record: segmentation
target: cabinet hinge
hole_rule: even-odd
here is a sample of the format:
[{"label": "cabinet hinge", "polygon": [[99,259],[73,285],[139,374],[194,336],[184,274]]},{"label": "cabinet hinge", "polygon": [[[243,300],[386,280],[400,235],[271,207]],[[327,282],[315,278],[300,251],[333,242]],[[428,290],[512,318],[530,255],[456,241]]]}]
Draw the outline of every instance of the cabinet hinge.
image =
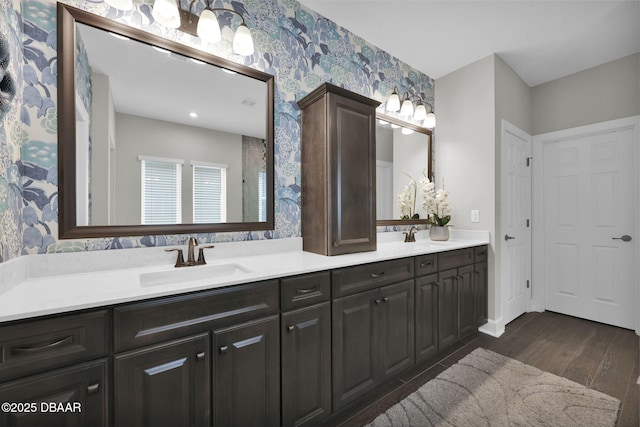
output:
[{"label": "cabinet hinge", "polygon": [[526,227],[529,228],[530,226],[530,219],[526,219]]},{"label": "cabinet hinge", "polygon": [[526,160],[526,166],[529,167],[531,165],[532,157],[527,157]]},{"label": "cabinet hinge", "polygon": [[526,280],[526,286],[528,290],[530,287],[530,280]]}]

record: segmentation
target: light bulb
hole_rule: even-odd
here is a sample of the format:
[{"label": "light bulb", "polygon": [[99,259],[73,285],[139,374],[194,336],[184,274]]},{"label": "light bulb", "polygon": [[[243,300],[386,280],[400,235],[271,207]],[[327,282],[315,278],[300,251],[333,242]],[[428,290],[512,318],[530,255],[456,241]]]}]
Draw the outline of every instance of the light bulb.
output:
[{"label": "light bulb", "polygon": [[178,7],[175,0],[155,0],[152,11],[152,15],[155,21],[164,26],[171,28],[180,28],[180,15]]},{"label": "light bulb", "polygon": [[200,15],[197,27],[197,34],[203,41],[211,43],[218,43],[221,39],[221,32],[219,24],[217,19],[213,11],[209,9],[205,9]]},{"label": "light bulb", "polygon": [[387,101],[386,106],[387,111],[394,112],[400,110],[400,99],[398,94],[394,91],[390,96]]},{"label": "light bulb", "polygon": [[408,117],[412,115],[414,111],[414,107],[413,104],[410,99],[409,100],[408,98],[404,100],[400,109],[400,113],[398,113],[402,116],[406,116]]},{"label": "light bulb", "polygon": [[427,115],[426,109],[424,105],[424,104],[421,103],[416,107],[413,118],[416,122],[417,121],[425,120]]},{"label": "light bulb", "polygon": [[431,129],[435,127],[436,125],[436,120],[435,115],[433,112],[429,112],[431,113],[428,113],[424,122],[424,127]]},{"label": "light bulb", "polygon": [[234,36],[233,43],[233,51],[239,55],[248,56],[252,55],[254,52],[254,45],[252,37],[249,29],[243,22],[238,28]]}]

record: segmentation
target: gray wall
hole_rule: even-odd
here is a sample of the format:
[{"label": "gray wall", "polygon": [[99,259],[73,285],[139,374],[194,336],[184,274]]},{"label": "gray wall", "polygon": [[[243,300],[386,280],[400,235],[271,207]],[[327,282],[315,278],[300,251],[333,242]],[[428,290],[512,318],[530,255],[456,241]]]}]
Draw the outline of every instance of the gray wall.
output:
[{"label": "gray wall", "polygon": [[140,224],[140,200],[141,188],[139,155],[181,159],[185,160],[182,176],[183,207],[182,214],[184,224],[192,222],[192,170],[189,162],[193,160],[205,162],[227,164],[227,222],[242,222],[242,140],[240,135],[232,134],[123,114],[116,113],[116,150],[117,166],[116,201],[116,221],[120,224]]},{"label": "gray wall", "polygon": [[621,118],[640,115],[640,54],[635,54],[624,58],[570,75],[532,88],[532,134],[538,134]]}]

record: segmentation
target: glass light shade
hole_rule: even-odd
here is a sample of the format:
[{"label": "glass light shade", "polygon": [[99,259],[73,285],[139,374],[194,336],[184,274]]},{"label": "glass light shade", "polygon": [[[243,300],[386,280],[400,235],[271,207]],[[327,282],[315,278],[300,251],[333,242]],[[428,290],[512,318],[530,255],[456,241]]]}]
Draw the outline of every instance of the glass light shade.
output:
[{"label": "glass light shade", "polygon": [[400,99],[398,94],[394,91],[390,96],[387,101],[386,106],[387,111],[395,112],[399,110],[400,110]]},{"label": "glass light shade", "polygon": [[213,43],[218,43],[221,39],[221,32],[219,24],[214,12],[208,9],[204,9],[200,16],[197,27],[197,34],[199,38],[206,42]]},{"label": "glass light shade", "polygon": [[403,127],[401,131],[402,134],[405,135],[410,135],[414,133],[414,130],[407,128]]},{"label": "glass light shade", "polygon": [[105,0],[105,1],[108,5],[118,9],[128,11],[126,10],[131,10],[133,7],[133,1],[131,0]]},{"label": "glass light shade", "polygon": [[431,112],[426,115],[426,118],[424,122],[424,127],[431,129],[435,127],[436,125],[436,118],[434,113],[432,112]]},{"label": "glass light shade", "polygon": [[425,108],[424,104],[421,103],[416,107],[413,118],[416,122],[417,121],[425,120],[427,116],[426,108]]},{"label": "glass light shade", "polygon": [[178,7],[175,0],[155,0],[152,11],[152,15],[155,21],[164,26],[171,28],[180,28],[180,15]]},{"label": "glass light shade", "polygon": [[414,108],[413,104],[410,99],[405,99],[402,104],[399,115],[404,116],[410,116],[414,113]]},{"label": "glass light shade", "polygon": [[254,45],[252,37],[249,29],[243,22],[237,29],[234,36],[233,43],[233,51],[239,55],[248,56],[252,55],[254,52]]}]

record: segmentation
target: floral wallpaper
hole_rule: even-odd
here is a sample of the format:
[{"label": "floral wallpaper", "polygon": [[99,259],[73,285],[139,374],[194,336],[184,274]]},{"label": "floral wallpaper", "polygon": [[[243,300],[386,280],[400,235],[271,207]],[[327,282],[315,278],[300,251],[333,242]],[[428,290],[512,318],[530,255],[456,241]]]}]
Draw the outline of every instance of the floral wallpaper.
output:
[{"label": "floral wallpaper", "polygon": [[[215,46],[201,46],[197,38],[161,26],[153,21],[150,2],[136,2],[133,11],[124,12],[110,7],[101,0],[66,0],[65,3],[212,53],[274,75],[275,81],[275,231],[201,234],[196,236],[201,243],[225,241],[282,238],[300,236],[300,112],[295,102],[324,82],[329,82],[383,102],[396,86],[403,92],[419,95],[433,106],[433,80],[340,26],[292,0],[210,1],[212,7],[232,8],[243,15],[254,38],[256,52],[249,58],[231,53],[232,19],[231,13],[222,21],[223,40]],[[74,240],[58,240],[57,172],[56,39],[56,8],[54,0],[13,0],[13,7],[5,6],[9,21],[0,21],[0,29],[11,34],[16,59],[15,72],[20,82],[19,94],[10,113],[3,119],[0,131],[0,209],[1,215],[0,239],[3,260],[25,254],[184,244],[188,235],[138,236]],[[194,6],[198,14],[205,7],[202,1]]]},{"label": "floral wallpaper", "polygon": [[0,112],[0,262],[19,256],[22,249],[22,208],[23,204],[19,164],[20,158],[20,147],[24,139],[21,116],[23,69],[22,70],[23,56],[20,15],[15,12],[17,1],[12,0],[0,2],[0,37],[2,41],[2,59],[0,63],[1,76],[0,93],[2,104]]}]

